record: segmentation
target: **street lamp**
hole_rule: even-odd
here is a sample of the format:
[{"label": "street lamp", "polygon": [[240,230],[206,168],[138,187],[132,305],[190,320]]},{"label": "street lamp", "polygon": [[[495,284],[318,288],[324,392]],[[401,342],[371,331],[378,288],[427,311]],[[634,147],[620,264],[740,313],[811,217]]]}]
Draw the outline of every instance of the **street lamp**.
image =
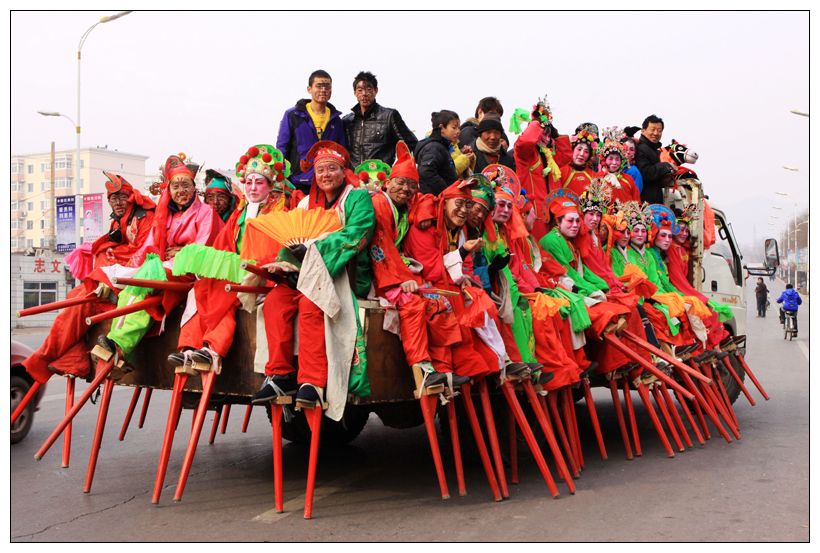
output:
[{"label": "street lamp", "polygon": [[[60,116],[65,117],[71,121],[76,130],[76,152],[74,164],[74,185],[76,193],[75,196],[80,193],[80,167],[81,145],[81,51],[84,43],[93,29],[99,24],[109,22],[129,14],[132,11],[122,11],[110,16],[104,16],[84,32],[79,42],[77,52],[77,113],[76,122],[67,116],[58,112],[37,111],[44,116]],[[79,216],[75,218],[75,248],[80,246]]]},{"label": "street lamp", "polygon": [[809,117],[809,112],[805,112],[801,110],[797,109],[794,109],[790,110],[790,113],[801,116],[805,117]]}]

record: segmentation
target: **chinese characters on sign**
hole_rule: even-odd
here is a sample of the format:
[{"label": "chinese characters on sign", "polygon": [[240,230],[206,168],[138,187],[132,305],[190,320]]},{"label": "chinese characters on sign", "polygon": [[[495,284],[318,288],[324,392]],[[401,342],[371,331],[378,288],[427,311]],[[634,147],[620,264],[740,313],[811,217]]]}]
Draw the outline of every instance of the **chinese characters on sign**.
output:
[{"label": "chinese characters on sign", "polygon": [[72,251],[76,248],[75,235],[75,196],[61,196],[56,198],[56,231],[57,235],[56,252],[65,253]]}]

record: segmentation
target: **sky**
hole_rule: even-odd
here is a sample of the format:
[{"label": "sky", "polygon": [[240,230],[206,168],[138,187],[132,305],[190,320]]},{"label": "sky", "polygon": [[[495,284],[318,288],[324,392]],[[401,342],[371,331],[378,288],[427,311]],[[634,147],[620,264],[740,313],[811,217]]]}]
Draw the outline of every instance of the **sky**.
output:
[{"label": "sky", "polygon": [[[808,208],[809,119],[792,114],[789,110],[809,111],[809,13],[804,12],[145,12],[135,12],[94,28],[82,50],[82,147],[105,145],[112,149],[149,156],[145,171],[154,173],[169,154],[182,152],[208,167],[232,168],[242,153],[254,143],[275,144],[281,114],[306,94],[307,79],[312,69],[325,68],[335,80],[331,103],[345,114],[355,103],[351,80],[360,69],[375,72],[379,81],[378,103],[396,108],[419,137],[430,130],[430,113],[444,108],[457,111],[463,120],[472,115],[478,100],[490,94],[501,99],[506,119],[518,107],[529,108],[546,93],[559,131],[568,134],[582,121],[594,121],[600,127],[638,125],[652,112],[665,120],[664,144],[674,138],[698,151],[700,158],[694,167],[714,205],[726,211],[740,243],[762,249],[762,240],[784,225],[783,214],[774,227],[766,223],[774,205],[782,207],[781,214]],[[109,12],[17,12],[11,12],[10,154],[45,152],[53,139],[58,150],[75,148],[74,128],[65,119],[38,116],[36,110],[59,111],[76,119],[77,45],[84,31]],[[774,194],[775,189],[790,194],[787,199]]]}]

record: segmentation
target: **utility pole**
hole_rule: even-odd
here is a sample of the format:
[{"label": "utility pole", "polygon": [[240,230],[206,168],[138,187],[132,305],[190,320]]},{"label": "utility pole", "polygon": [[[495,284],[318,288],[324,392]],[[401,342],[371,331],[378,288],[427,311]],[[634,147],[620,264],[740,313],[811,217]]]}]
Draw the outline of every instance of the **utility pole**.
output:
[{"label": "utility pole", "polygon": [[56,221],[56,207],[55,184],[55,142],[51,141],[50,158],[50,209],[51,213],[50,218],[51,229],[50,234],[50,247],[55,253],[57,248]]}]

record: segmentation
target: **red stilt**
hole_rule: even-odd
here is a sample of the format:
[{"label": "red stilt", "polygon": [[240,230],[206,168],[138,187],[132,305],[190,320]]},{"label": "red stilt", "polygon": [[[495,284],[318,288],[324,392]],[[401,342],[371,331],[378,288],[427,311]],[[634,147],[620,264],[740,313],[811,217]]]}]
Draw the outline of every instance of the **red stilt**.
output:
[{"label": "red stilt", "polygon": [[78,297],[52,302],[38,306],[24,309],[17,312],[17,317],[22,317],[34,315],[57,310],[82,304],[99,302],[100,301],[105,301],[98,297],[95,293],[91,292],[85,296]]},{"label": "red stilt", "polygon": [[745,395],[751,406],[755,406],[756,404],[750,393],[745,385],[735,370],[727,356],[721,361],[733,379],[738,385],[743,393]]},{"label": "red stilt", "polygon": [[39,381],[34,381],[26,394],[11,415],[11,426],[15,423],[27,406],[36,395],[42,385]]},{"label": "red stilt", "polygon": [[509,443],[510,469],[511,476],[510,477],[510,482],[517,485],[519,483],[518,464],[518,458],[517,435],[516,424],[513,416],[508,415],[507,419],[508,429]]},{"label": "red stilt", "polygon": [[668,411],[671,415],[686,446],[692,448],[693,444],[691,439],[675,406],[670,393],[667,387],[662,382],[659,386],[659,392],[666,405]]},{"label": "red stilt", "polygon": [[[695,406],[698,413],[702,410],[713,423],[720,434],[728,443],[731,443],[731,438],[721,423],[710,401],[693,382],[685,372],[680,375],[684,382],[696,397]],[[710,439],[710,434],[704,420],[703,419],[704,436]],[[706,385],[701,383],[704,389],[708,388]]]},{"label": "red stilt", "polygon": [[114,381],[110,378],[106,378],[103,385],[102,399],[100,405],[98,413],[97,423],[91,449],[83,491],[85,493],[89,493],[91,488],[101,445],[111,397],[114,385]]},{"label": "red stilt", "polygon": [[135,302],[120,308],[116,308],[100,314],[85,318],[87,326],[92,326],[104,321],[109,320],[135,312],[144,310],[162,303],[162,295],[155,295],[143,300]]},{"label": "red stilt", "polygon": [[[675,397],[680,405],[695,435],[695,438],[701,446],[705,444],[704,438],[696,421],[689,407],[685,401],[681,399],[679,395],[675,392]],[[695,408],[699,410],[699,405],[694,401]],[[702,418],[702,412],[698,415]]]},{"label": "red stilt", "polygon": [[667,453],[668,457],[674,457],[675,455],[658,418],[650,402],[649,393],[645,384],[641,383],[637,387],[637,389],[645,407]]},{"label": "red stilt", "polygon": [[522,433],[551,494],[555,498],[559,497],[559,492],[546,464],[546,462],[536,441],[535,438],[517,399],[513,387],[509,382],[506,381],[501,383],[500,387]]},{"label": "red stilt", "polygon": [[770,400],[768,395],[754,374],[749,367],[745,360],[744,356],[736,353],[735,355],[742,365],[746,374],[750,377],[754,384],[766,401]]},{"label": "red stilt", "polygon": [[[62,468],[68,468],[70,461],[71,442],[72,430],[72,425],[70,422],[66,428],[63,436],[64,442],[63,447],[62,464]],[[71,376],[67,377],[66,386],[66,392],[65,413],[68,414],[73,406],[75,390],[75,377]]]},{"label": "red stilt", "polygon": [[681,386],[666,374],[625,345],[612,333],[603,334],[603,339],[637,363],[643,368],[653,374],[659,380],[663,381],[671,388],[676,390],[686,398],[691,400],[693,397],[692,393]]},{"label": "red stilt", "polygon": [[558,411],[558,390],[548,392],[546,399],[554,426],[554,429],[565,453],[565,458],[571,470],[573,476],[577,479],[580,475],[580,470],[577,464],[573,448],[570,445],[568,436]]},{"label": "red stilt", "polygon": [[455,405],[454,401],[450,401],[447,405],[449,426],[450,429],[451,443],[457,478],[458,491],[460,496],[467,496],[466,486],[464,476],[458,432]]},{"label": "red stilt", "polygon": [[722,377],[716,367],[710,366],[709,368],[710,374],[714,377],[713,380],[716,384],[718,397],[722,400],[726,410],[732,419],[735,427],[739,430],[739,420],[733,408],[732,403],[728,396]]},{"label": "red stilt", "polygon": [[182,392],[189,376],[184,373],[176,373],[174,381],[171,400],[163,443],[161,450],[152,497],[152,503],[156,505],[159,501],[173,442],[174,434],[176,428],[180,417],[181,401]]},{"label": "red stilt", "polygon": [[272,440],[273,462],[274,486],[275,510],[278,513],[283,512],[283,478],[282,455],[282,427],[283,405],[275,402],[271,403],[272,415]]},{"label": "red stilt", "polygon": [[642,449],[638,430],[636,413],[635,412],[628,377],[624,376],[622,379],[622,387],[624,396],[624,400],[632,434],[634,443],[635,456],[642,457]]},{"label": "red stilt", "polygon": [[435,467],[440,488],[442,499],[449,499],[449,492],[444,471],[435,426],[434,419],[437,397],[432,395],[420,395],[419,402],[422,412]]},{"label": "red stilt", "polygon": [[689,376],[700,380],[708,384],[708,379],[698,372],[692,369],[678,359],[659,348],[654,347],[654,346],[627,330],[623,330],[622,334],[648,351],[669,363],[679,372],[686,372]]},{"label": "red stilt", "polygon": [[717,395],[711,385],[701,384],[703,395],[709,400],[710,406],[714,411],[715,413],[719,414],[732,434],[737,439],[741,438],[739,431],[735,426],[732,418],[726,410],[722,400]]},{"label": "red stilt", "polygon": [[144,398],[139,420],[138,427],[140,429],[143,427],[148,408],[153,390],[152,388],[146,388],[146,393]]},{"label": "red stilt", "polygon": [[602,460],[607,460],[608,458],[595,406],[594,401],[592,397],[589,380],[585,377],[581,382],[584,392],[585,398],[594,432],[597,440],[600,453]]},{"label": "red stilt", "polygon": [[309,409],[304,409],[305,413],[311,432],[310,451],[305,498],[304,519],[312,519],[312,514],[313,502],[320,437],[321,419],[323,415],[323,411],[321,407],[317,406]]},{"label": "red stilt", "polygon": [[567,431],[571,446],[572,446],[576,456],[576,461],[581,471],[585,466],[580,440],[580,436],[578,431],[577,420],[574,407],[574,402],[572,398],[572,388],[568,387],[564,387],[560,392],[561,395],[559,399],[562,403],[562,409],[564,414]]},{"label": "red stilt", "polygon": [[64,417],[46,440],[41,447],[35,454],[35,460],[40,460],[50,448],[63,431],[71,422],[76,415],[90,398],[97,388],[107,376],[113,368],[114,358],[113,357],[107,362],[98,361],[94,379],[92,382],[71,409]]},{"label": "red stilt", "polygon": [[[482,434],[471,395],[471,384],[467,383],[462,385],[461,390],[465,409],[467,416],[475,441],[479,454],[493,497],[495,501],[501,501],[502,497],[499,490],[497,480],[493,470],[486,444]],[[511,464],[515,465],[511,457]],[[515,470],[517,474],[517,466]],[[515,463],[518,463],[516,458]]]},{"label": "red stilt", "polygon": [[609,382],[609,385],[613,403],[616,413],[620,432],[623,440],[627,459],[629,460],[633,459],[633,455],[629,437],[626,426],[625,419],[622,409],[619,397],[619,392],[616,379],[612,378]]},{"label": "red stilt", "polygon": [[221,416],[221,411],[218,407],[214,412],[214,416],[211,431],[209,438],[209,444],[213,445],[215,438],[219,425],[219,423]]},{"label": "red stilt", "polygon": [[219,432],[224,435],[226,433],[226,429],[231,409],[231,404],[226,404],[223,406],[222,421],[221,427]]},{"label": "red stilt", "polygon": [[546,416],[544,406],[547,404],[539,402],[533,385],[530,380],[522,380],[522,387],[527,398],[550,448],[560,477],[567,483],[568,489],[571,494],[575,494],[575,485],[566,463],[562,455],[550,423]]},{"label": "red stilt", "polygon": [[670,414],[663,399],[660,395],[660,391],[657,386],[653,385],[650,389],[650,391],[671,435],[674,442],[679,452],[685,451],[685,448],[683,444]]},{"label": "red stilt", "polygon": [[193,284],[188,282],[179,282],[159,280],[140,279],[136,278],[119,277],[115,277],[111,280],[113,284],[131,286],[144,287],[151,288],[156,290],[186,292],[192,288]]},{"label": "red stilt", "polygon": [[[191,433],[179,477],[174,497],[174,501],[180,501],[191,469],[199,439],[207,412],[207,408],[212,394],[216,373],[212,371],[200,372],[200,376],[202,385],[202,391],[196,411],[195,423]],[[211,439],[214,436],[219,418],[220,409],[216,409],[214,417],[215,423],[211,432]]]},{"label": "red stilt", "polygon": [[485,376],[478,381],[478,388],[489,441],[497,476],[500,491],[503,498],[509,498],[509,493],[506,477],[497,436],[496,427],[491,405],[490,400],[487,381]]},{"label": "red stilt", "polygon": [[119,435],[119,441],[123,441],[125,436],[135,409],[137,403],[141,394],[142,387],[137,386],[134,391]]},{"label": "red stilt", "polygon": [[254,405],[249,403],[246,408],[245,414],[241,428],[241,433],[246,433],[249,422],[252,409]]}]

